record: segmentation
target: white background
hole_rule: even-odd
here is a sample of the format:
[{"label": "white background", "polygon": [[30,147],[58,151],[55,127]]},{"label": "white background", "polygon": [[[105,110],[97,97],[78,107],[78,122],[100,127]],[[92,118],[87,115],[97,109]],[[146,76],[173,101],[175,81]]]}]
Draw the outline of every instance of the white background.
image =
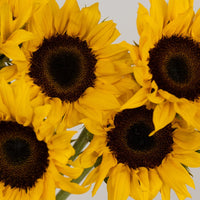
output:
[{"label": "white background", "polygon": [[[79,5],[81,8],[85,6],[89,6],[94,3],[99,2],[99,8],[101,12],[102,20],[106,18],[109,20],[113,20],[117,25],[118,30],[120,31],[121,35],[116,42],[119,42],[124,40],[130,43],[132,43],[133,40],[137,42],[139,41],[139,37],[137,32],[136,23],[137,11],[138,7],[138,3],[142,3],[145,7],[150,8],[149,0],[78,0]],[[71,195],[67,200],[107,200],[107,194],[106,185],[104,182],[94,197],[91,196],[91,190],[87,193],[80,195]],[[197,169],[191,169],[191,173],[195,176],[193,177],[196,187],[196,189],[189,188],[189,192],[190,192],[192,196],[192,200],[200,200],[200,168]],[[200,6],[200,0],[194,0],[194,10],[197,11]],[[171,200],[177,200],[176,195],[172,192],[171,196]],[[61,7],[65,0],[57,0],[57,1]],[[154,200],[161,200],[160,193]],[[128,200],[133,200],[129,196]],[[191,198],[186,198],[188,200]]]}]

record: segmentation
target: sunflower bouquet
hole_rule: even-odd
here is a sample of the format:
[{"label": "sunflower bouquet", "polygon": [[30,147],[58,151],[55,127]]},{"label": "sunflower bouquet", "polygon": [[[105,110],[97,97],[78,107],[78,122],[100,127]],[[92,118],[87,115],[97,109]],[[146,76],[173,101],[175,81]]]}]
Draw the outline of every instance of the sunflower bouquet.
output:
[{"label": "sunflower bouquet", "polygon": [[[108,200],[126,200],[129,196],[136,200],[153,200],[160,192],[162,200],[170,200],[170,190],[174,190],[179,200],[183,200],[191,196],[187,189],[186,185],[194,188],[194,182],[189,167],[200,167],[200,38],[200,10],[194,13],[192,0],[158,0],[150,0],[151,6],[149,12],[143,5],[139,4],[137,20],[137,26],[140,37],[139,43],[130,44],[124,41],[120,43],[114,42],[120,34],[112,20],[102,20],[97,3],[81,9],[76,0],[66,0],[63,6],[59,7],[56,0],[0,0],[0,200],[65,200],[71,194],[81,194],[87,192],[92,185],[93,197],[103,182],[107,183]],[[81,133],[77,133],[77,125],[81,126]]]}]

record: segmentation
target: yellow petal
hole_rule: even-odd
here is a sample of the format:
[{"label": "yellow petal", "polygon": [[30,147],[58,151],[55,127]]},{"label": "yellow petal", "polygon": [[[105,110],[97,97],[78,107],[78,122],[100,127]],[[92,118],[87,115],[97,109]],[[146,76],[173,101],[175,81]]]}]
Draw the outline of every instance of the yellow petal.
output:
[{"label": "yellow petal", "polygon": [[124,59],[128,59],[126,60],[130,61],[130,56],[128,54],[128,49],[122,45],[121,46],[121,42],[120,44],[112,44],[108,46],[104,46],[104,48],[96,50],[95,53],[96,57],[100,59],[105,59],[105,60],[106,62],[107,60],[106,59],[109,59],[108,61],[110,61],[110,60],[115,61],[120,61],[122,58],[124,62]]},{"label": "yellow petal", "polygon": [[164,98],[169,101],[172,102],[177,102],[181,100],[175,96],[172,94],[171,94],[164,90],[160,89],[159,88],[158,92],[162,98]]},{"label": "yellow petal", "polygon": [[[65,177],[60,174],[54,166],[50,167],[53,169],[51,169],[53,172],[54,177],[53,175],[53,177],[55,181],[57,187],[61,188],[63,190],[73,194],[81,194],[88,191],[89,189],[89,187],[86,188],[75,183],[71,182],[71,179]],[[55,195],[54,193],[54,197],[55,199]]]},{"label": "yellow petal", "polygon": [[10,35],[12,32],[12,13],[10,8],[8,4],[7,3],[3,3],[1,6],[0,13],[1,13],[0,18],[1,29],[0,33],[1,37],[1,42],[4,43]]},{"label": "yellow petal", "polygon": [[6,81],[10,81],[9,82],[14,80],[17,74],[17,67],[16,65],[13,65],[5,67],[0,70],[0,78],[4,78]]},{"label": "yellow petal", "polygon": [[162,186],[161,190],[161,194],[162,200],[170,200],[170,187],[166,184],[164,183]]},{"label": "yellow petal", "polygon": [[[63,149],[65,150],[61,149],[60,150],[58,149],[54,151],[53,150],[51,151],[50,149],[49,153],[52,158],[54,158],[54,164],[57,165],[59,163],[67,163],[69,158],[73,155],[75,154],[75,152],[73,148],[71,147],[72,148],[68,147],[70,148]],[[65,153],[62,152],[65,151]]]},{"label": "yellow petal", "polygon": [[105,60],[100,60],[96,65],[96,69],[95,74],[99,76],[99,77],[103,75],[103,76],[108,75],[112,75],[116,73],[117,73],[115,69],[115,64],[111,62],[108,60],[109,61]]},{"label": "yellow petal", "polygon": [[34,109],[34,115],[35,115],[34,119],[32,123],[33,123],[34,127],[39,127],[41,124],[45,119],[48,115],[50,111],[51,107],[49,104],[45,104],[44,106],[38,106],[38,107]]},{"label": "yellow petal", "polygon": [[30,17],[32,13],[33,7],[33,0],[29,0],[31,1],[17,1],[18,4],[15,4],[16,6],[14,10],[13,11],[13,16],[17,18],[13,21],[13,28],[15,29],[22,28],[28,20]]},{"label": "yellow petal", "polygon": [[121,108],[121,110],[135,108],[139,107],[143,105],[147,102],[147,90],[145,88],[141,88],[134,96],[133,94],[133,97],[124,104]]},{"label": "yellow petal", "polygon": [[138,175],[141,185],[141,187],[144,192],[148,192],[149,190],[149,182],[148,169],[144,167],[140,167],[139,170]]},{"label": "yellow petal", "polygon": [[83,17],[81,12],[74,12],[70,14],[72,15],[71,16],[69,22],[67,26],[67,30],[64,32],[67,32],[68,35],[74,37],[79,37],[79,35],[82,40],[82,35],[84,34],[86,30],[85,31],[85,27],[82,26]]},{"label": "yellow petal", "polygon": [[[87,40],[87,34],[89,34],[95,27],[98,23],[100,19],[100,13],[98,7],[98,3],[94,4],[89,7],[86,7],[81,10],[81,12],[75,11],[69,15],[71,15],[72,16],[69,16],[70,20],[67,28],[66,31],[69,35],[76,36],[77,36],[82,40]],[[67,10],[63,11],[66,12],[66,11]]]},{"label": "yellow petal", "polygon": [[162,36],[159,30],[157,25],[153,20],[152,18],[148,17],[146,20],[148,19],[147,25],[143,32],[142,32],[139,43],[139,51],[141,60],[146,64],[149,58],[149,50],[152,48],[154,48],[154,45],[160,40]]},{"label": "yellow petal", "polygon": [[141,185],[141,187],[143,199],[148,199],[150,198],[149,194],[150,195],[149,174],[148,169],[144,167],[140,167],[137,174],[139,178],[139,181]]},{"label": "yellow petal", "polygon": [[23,42],[33,39],[34,39],[34,37],[32,33],[24,30],[23,29],[19,29],[12,33],[8,39],[8,41],[12,41],[11,42],[18,45],[22,43]]},{"label": "yellow petal", "polygon": [[168,24],[167,24],[163,30],[163,35],[170,37],[170,36],[175,35],[188,35],[188,34],[190,30],[190,26],[194,16],[194,12],[192,8],[190,9],[184,13],[178,16],[178,17]]},{"label": "yellow petal", "polygon": [[[16,199],[20,200],[19,199],[21,198],[21,194],[18,190],[17,192],[17,189],[13,189],[15,190],[11,189],[8,191],[5,192],[9,195],[4,196],[4,199],[15,199],[15,197],[18,197]],[[9,193],[11,194],[8,194]]]},{"label": "yellow petal", "polygon": [[[0,83],[1,95],[3,95],[3,99],[1,96],[0,101],[0,119],[3,120],[9,120],[7,119],[11,118],[11,114],[9,110],[9,105],[8,107],[6,102],[5,104],[4,97],[4,93],[1,88],[2,82],[2,80]],[[13,93],[9,94],[12,95],[12,94]],[[4,87],[3,88],[4,90]]]},{"label": "yellow petal", "polygon": [[51,137],[49,143],[48,147],[50,151],[51,150],[60,150],[65,149],[71,147],[70,143],[71,141],[72,136],[76,134],[78,132],[76,131],[68,131],[64,130],[61,132],[56,132],[56,134]]},{"label": "yellow petal", "polygon": [[44,182],[44,188],[41,198],[42,199],[55,200],[55,187],[56,189],[54,178],[53,180],[53,175],[50,173],[49,173],[44,174],[46,175]]},{"label": "yellow petal", "polygon": [[143,18],[144,20],[144,16],[149,16],[149,13],[147,9],[140,3],[139,2],[139,7],[137,13],[137,29],[140,36],[146,26],[146,23],[145,25]]},{"label": "yellow petal", "polygon": [[86,152],[85,151],[84,156],[80,157],[81,166],[85,168],[88,168],[94,165],[97,160],[97,159],[99,155],[95,152]]},{"label": "yellow petal", "polygon": [[145,87],[146,82],[149,82],[152,76],[148,71],[148,68],[147,67],[139,66],[134,66],[133,69],[134,75],[136,80],[141,86]]},{"label": "yellow petal", "polygon": [[43,7],[42,12],[38,12],[34,15],[34,19],[37,24],[37,25],[39,28],[39,29],[37,28],[39,32],[36,33],[43,34],[43,37],[48,38],[52,35],[53,35],[55,30],[54,31],[53,22],[53,10],[51,8],[51,4],[47,3],[49,4],[47,4]]},{"label": "yellow petal", "polygon": [[124,41],[120,44],[125,47],[129,50],[131,58],[132,58],[133,62],[133,64],[136,64],[140,58],[139,57],[139,47],[134,45],[132,45]]},{"label": "yellow petal", "polygon": [[193,149],[191,150],[185,149],[180,146],[176,144],[174,144],[173,147],[173,151],[172,155],[174,156],[174,154],[187,154],[192,152],[190,151],[196,151]]},{"label": "yellow petal", "polygon": [[160,104],[155,107],[153,114],[153,122],[155,127],[155,131],[159,130],[163,128],[167,125],[172,122],[175,117],[176,113],[174,109],[174,107],[173,103],[168,102],[164,102]]},{"label": "yellow petal", "polygon": [[100,10],[99,12],[98,6],[99,8],[99,3],[96,3],[88,7],[83,8],[81,11],[82,14],[84,18],[83,25],[85,28],[88,35],[89,33],[89,32],[93,30],[98,23],[101,17]]},{"label": "yellow petal", "polygon": [[162,30],[165,22],[167,10],[167,4],[165,0],[160,0],[159,2],[156,0],[150,0],[151,6],[150,11],[150,15],[155,21],[157,23],[159,27],[160,33]]},{"label": "yellow petal", "polygon": [[185,13],[188,9],[193,7],[193,0],[169,0],[168,5],[168,17],[170,21],[175,19],[180,14]]},{"label": "yellow petal", "polygon": [[[186,195],[182,194],[183,193],[176,192],[176,194],[179,200],[185,200],[186,199]],[[192,198],[192,196],[190,195],[187,197]]]},{"label": "yellow petal", "polygon": [[39,179],[38,178],[36,185],[35,183],[35,187],[34,188],[30,190],[30,197],[33,199],[31,200],[36,200],[41,198],[43,191],[44,187],[43,184],[43,180]]},{"label": "yellow petal", "polygon": [[45,6],[48,2],[50,0],[42,0],[44,1],[38,0],[34,0],[34,6],[33,10],[35,14],[36,12],[40,11],[41,8],[42,10],[43,6]]},{"label": "yellow petal", "polygon": [[[31,105],[34,107],[36,107],[44,104],[44,101],[43,94],[39,93],[40,92],[39,89],[41,88],[37,87],[32,87],[31,90],[32,90],[31,93]],[[34,95],[37,94],[36,96]]]},{"label": "yellow petal", "polygon": [[2,101],[1,99],[0,101],[0,108],[1,106],[0,111],[0,120],[4,120],[2,121],[7,120],[11,118],[10,113],[7,107]]},{"label": "yellow petal", "polygon": [[76,12],[74,13],[80,12],[80,10],[78,4],[76,0],[66,0],[62,8],[61,8],[57,14],[57,17],[55,18],[55,22],[54,22],[56,30],[59,32],[57,33],[64,34],[62,33],[66,32],[66,28],[67,26],[72,12]]},{"label": "yellow petal", "polygon": [[27,46],[30,47],[31,52],[32,51],[36,51],[38,46],[41,44],[44,38],[44,36],[43,27],[41,26],[42,22],[42,16],[41,18],[40,12],[36,14],[30,19],[30,23],[26,26],[28,26],[28,30],[31,30],[32,33],[37,36],[34,41],[31,42],[35,42],[32,44],[36,43],[35,44],[34,46],[29,45],[29,43],[25,43],[24,46],[25,47],[27,48]]},{"label": "yellow petal", "polygon": [[199,132],[198,132],[194,130],[190,130],[190,129],[188,130],[183,128],[179,128],[174,131],[174,134],[173,138],[174,142],[182,148],[186,150],[191,150],[189,151],[193,150],[193,151],[199,148],[200,144],[200,136]]},{"label": "yellow petal", "polygon": [[67,107],[67,111],[64,116],[62,121],[59,126],[61,128],[65,128],[63,127],[70,128],[71,128],[75,126],[81,122],[78,122],[86,116],[80,112],[85,109],[81,109],[83,110],[76,109],[78,108],[82,106],[82,105],[78,107],[78,105],[75,109],[75,106],[74,106],[76,103],[69,104],[64,102],[64,107]]},{"label": "yellow petal", "polygon": [[37,135],[38,140],[42,140],[49,134],[50,137],[52,135],[55,130],[54,126],[48,123],[45,123],[45,120],[48,115],[49,111],[50,113],[51,106],[48,104],[43,105],[45,106],[38,106],[34,111],[35,116],[32,123],[34,127],[34,131],[38,134]]},{"label": "yellow petal", "polygon": [[[93,110],[95,109],[91,107],[91,108],[86,105],[81,104],[78,102],[74,104],[74,106],[75,110],[72,110],[72,111],[69,116],[70,117],[72,117],[72,121],[74,119],[74,122],[78,120],[75,120],[75,118],[79,119],[81,119],[79,118],[84,119],[85,117],[86,116],[91,119],[93,119],[94,114],[95,115],[95,119],[97,122],[101,122],[102,120],[102,113],[97,110]],[[78,121],[78,123],[83,123],[80,121]],[[77,116],[74,115],[77,113]],[[89,124],[86,122],[85,120],[86,124]],[[88,128],[90,127],[89,125]]]},{"label": "yellow petal", "polygon": [[10,110],[10,114],[14,116],[16,116],[16,111],[15,96],[13,90],[10,86],[6,81],[2,79],[0,82],[0,88],[2,99],[2,103]]},{"label": "yellow petal", "polygon": [[54,17],[54,19],[56,15],[59,11],[59,6],[56,0],[48,0],[48,4],[49,4],[51,10]]},{"label": "yellow petal", "polygon": [[100,177],[98,176],[99,170],[99,166],[95,168],[87,175],[87,176],[83,184],[83,186],[91,185],[92,183],[96,182],[96,180]]},{"label": "yellow petal", "polygon": [[59,124],[66,111],[62,104],[62,101],[58,98],[54,98],[54,99],[49,101],[48,103],[50,103],[52,107],[52,108],[47,117],[46,122],[47,122],[56,128],[57,128],[58,122]]},{"label": "yellow petal", "polygon": [[84,119],[80,121],[85,125],[85,126],[87,130],[90,130],[88,131],[95,135],[99,135],[101,136],[106,135],[106,133],[99,122],[97,121],[91,120],[87,118]]},{"label": "yellow petal", "polygon": [[[96,74],[100,77],[96,79],[96,84],[95,84],[97,88],[105,90],[105,88],[108,88],[107,91],[108,92],[113,94],[118,97],[119,96],[129,91],[127,89],[133,90],[137,88],[138,91],[139,86],[135,81],[132,75],[132,68],[124,62],[123,58],[121,58],[121,61],[114,60],[110,59],[104,59],[99,62],[98,61],[97,67],[98,65],[99,71],[97,68],[97,72]],[[128,83],[129,87],[125,87],[124,83]],[[118,55],[119,60],[120,59],[120,55]],[[104,69],[107,67],[111,69]],[[120,91],[124,89],[126,91],[122,92],[124,91]],[[109,73],[106,75],[107,71]],[[122,87],[124,86],[125,88]],[[132,83],[132,87],[131,85]]]},{"label": "yellow petal", "polygon": [[150,102],[157,104],[161,104],[164,100],[164,99],[158,92],[158,87],[156,83],[155,82],[154,80],[151,85],[152,85],[152,89],[154,89],[154,92],[148,94],[148,98]]},{"label": "yellow petal", "polygon": [[82,167],[87,168],[88,168],[94,165],[98,157],[102,155],[102,153],[105,153],[105,149],[106,149],[105,145],[106,141],[105,142],[105,137],[99,136],[94,136],[90,144],[79,157],[78,160]]},{"label": "yellow petal", "polygon": [[14,60],[25,61],[25,57],[23,53],[17,44],[13,43],[14,42],[7,41],[7,42],[1,45],[0,48],[0,53],[5,55],[9,58]]},{"label": "yellow petal", "polygon": [[193,39],[199,42],[200,42],[200,26],[199,28],[200,20],[200,14],[199,16],[200,12],[200,8],[198,11],[199,14],[197,15],[196,13],[195,18],[191,26],[191,35]]},{"label": "yellow petal", "polygon": [[82,174],[83,170],[82,168],[77,168],[79,167],[73,168],[68,166],[62,165],[64,166],[60,165],[61,166],[56,165],[59,172],[61,172],[61,173],[66,175],[70,177],[71,178],[75,179],[77,178]]},{"label": "yellow petal", "polygon": [[[26,85],[25,81],[21,80],[19,80],[19,84],[18,86],[14,88],[15,96],[15,101],[12,103],[14,104],[16,108],[16,112],[15,114],[16,120],[19,124],[23,124],[25,126],[29,125],[32,121],[33,113],[33,109],[30,104],[30,88]],[[20,84],[20,88],[19,86]]]},{"label": "yellow petal", "polygon": [[108,196],[108,200],[126,200],[128,197],[130,193],[130,171],[129,167],[124,165],[120,163],[115,167],[112,170],[109,177],[107,184]]},{"label": "yellow petal", "polygon": [[112,94],[108,93],[106,93],[103,91],[93,88],[88,88],[85,93],[86,93],[83,97],[79,99],[80,104],[87,105],[89,106],[87,107],[93,107],[93,108],[97,107],[102,110],[107,110],[116,109],[120,107],[120,105],[116,98]]},{"label": "yellow petal", "polygon": [[0,198],[3,199],[3,191],[5,188],[4,183],[2,181],[0,184]]},{"label": "yellow petal", "polygon": [[120,34],[116,28],[116,24],[113,21],[109,20],[110,21],[105,21],[99,24],[89,33],[87,37],[87,41],[89,45],[93,50],[97,50],[107,46],[108,45],[115,41]]},{"label": "yellow petal", "polygon": [[131,169],[131,173],[130,184],[130,196],[135,199],[143,199],[143,195],[141,187],[139,180],[139,178],[135,171],[136,170]]},{"label": "yellow petal", "polygon": [[154,169],[150,169],[149,172],[149,185],[150,195],[150,199],[154,199],[155,197],[161,189],[163,183],[162,182],[156,170]]},{"label": "yellow petal", "polygon": [[56,185],[62,189],[63,190],[70,193],[75,194],[81,194],[87,192],[89,189],[89,187],[85,188],[84,187],[79,185],[76,183],[71,182],[70,179],[68,179],[63,176],[59,174],[57,174],[56,178],[55,176]]},{"label": "yellow petal", "polygon": [[190,125],[192,125],[196,128],[200,130],[200,122],[199,117],[198,119],[195,115],[197,111],[197,106],[199,105],[196,105],[189,101],[184,101],[182,102],[178,102],[174,104],[175,111]]},{"label": "yellow petal", "polygon": [[120,104],[122,105],[130,99],[140,88],[140,86],[136,83],[138,82],[135,82],[132,76],[133,75],[127,75],[127,77],[118,81],[115,85],[115,86],[119,91],[121,93],[120,96],[120,100],[121,100]]},{"label": "yellow petal", "polygon": [[[98,178],[94,187],[93,192],[92,190],[92,195],[94,196],[102,183],[105,178],[106,178],[109,171],[109,170],[117,164],[116,162],[117,161],[113,159],[113,155],[111,154],[106,154],[108,155],[103,155],[102,162],[99,167]],[[110,178],[112,178],[111,176]]]},{"label": "yellow petal", "polygon": [[194,167],[192,168],[200,167],[200,154],[196,152],[191,152],[193,153],[184,154],[186,153],[180,154],[175,154],[174,156],[179,162],[184,164],[185,165],[189,167]]},{"label": "yellow petal", "polygon": [[190,197],[190,195],[187,189],[185,184],[186,184],[194,188],[194,184],[193,180],[190,176],[186,169],[179,163],[172,158],[167,158],[157,169],[159,174],[162,179],[163,183],[164,182],[176,192],[181,193],[186,197]]}]

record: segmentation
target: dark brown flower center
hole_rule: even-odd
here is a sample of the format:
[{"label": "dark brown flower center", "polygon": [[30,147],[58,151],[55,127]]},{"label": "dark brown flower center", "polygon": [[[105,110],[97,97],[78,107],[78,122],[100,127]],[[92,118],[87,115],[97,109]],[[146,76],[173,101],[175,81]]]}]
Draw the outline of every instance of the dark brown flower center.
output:
[{"label": "dark brown flower center", "polygon": [[74,102],[80,98],[88,87],[93,87],[95,83],[96,76],[95,75],[95,66],[97,61],[95,56],[92,51],[87,45],[86,41],[81,41],[78,37],[74,38],[65,34],[63,35],[59,35],[53,36],[48,39],[44,39],[42,44],[38,48],[32,55],[29,75],[33,78],[34,83],[41,87],[41,89],[47,96],[52,97],[57,97],[64,101]]},{"label": "dark brown flower center", "polygon": [[114,120],[115,128],[107,133],[107,145],[120,164],[123,163],[134,169],[141,167],[154,168],[162,163],[162,160],[172,151],[173,139],[173,130],[170,125],[167,126],[154,134],[153,136],[149,137],[149,135],[154,128],[152,121],[152,111],[148,110],[144,107],[141,108],[125,110],[121,112],[116,115]]},{"label": "dark brown flower center", "polygon": [[188,82],[188,67],[185,60],[184,61],[184,57],[178,56],[174,56],[176,57],[171,57],[169,61],[167,62],[166,67],[169,77],[173,80],[178,83],[183,83]]},{"label": "dark brown flower center", "polygon": [[148,137],[149,133],[153,130],[148,125],[141,121],[138,121],[130,127],[131,128],[127,130],[126,141],[127,139],[127,145],[131,148],[139,151],[143,151],[146,150],[151,149],[154,144],[154,137]]},{"label": "dark brown flower center", "polygon": [[149,52],[149,64],[150,71],[153,76],[153,80],[155,80],[159,88],[164,90],[180,98],[186,98],[192,101],[199,97],[200,93],[200,64],[199,60],[200,56],[200,47],[198,43],[187,37],[175,36],[170,37],[164,37],[160,40],[158,42]]},{"label": "dark brown flower center", "polygon": [[5,186],[9,185],[12,188],[17,188],[27,190],[35,186],[38,179],[42,177],[46,170],[49,164],[48,157],[49,157],[48,150],[46,143],[42,141],[38,141],[34,132],[31,127],[25,127],[15,122],[10,122],[0,121],[0,158],[1,156],[0,163],[0,180]]},{"label": "dark brown flower center", "polygon": [[2,146],[4,154],[5,154],[7,159],[9,162],[14,164],[17,165],[26,161],[30,155],[31,152],[30,151],[29,145],[26,141],[26,140],[18,138],[12,138],[8,140],[7,140]]}]

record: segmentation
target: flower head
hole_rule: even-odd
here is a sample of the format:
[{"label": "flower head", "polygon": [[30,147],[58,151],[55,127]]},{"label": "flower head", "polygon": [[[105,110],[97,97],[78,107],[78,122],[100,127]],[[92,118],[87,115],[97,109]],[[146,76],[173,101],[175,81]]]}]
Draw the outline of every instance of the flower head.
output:
[{"label": "flower head", "polygon": [[78,178],[82,172],[82,168],[74,168],[66,165],[69,159],[75,152],[73,148],[70,144],[71,138],[75,132],[73,131],[66,131],[64,126],[62,126],[62,122],[60,122],[59,126],[52,128],[51,117],[52,119],[52,108],[50,105],[42,106],[36,106],[35,98],[30,99],[30,88],[28,88],[22,80],[19,87],[16,85],[8,85],[4,80],[0,80],[0,91],[1,89],[0,102],[0,155],[1,159],[0,164],[0,195],[1,199],[33,199],[37,200],[48,199],[55,199],[55,189],[60,188],[71,193],[82,193],[88,190],[83,187],[71,182],[72,178]]},{"label": "flower head", "polygon": [[141,85],[141,89],[124,105],[122,109],[133,108],[149,103],[153,103],[154,112],[153,119],[156,131],[164,127],[172,121],[177,113],[189,124],[199,129],[199,118],[197,116],[199,112],[200,80],[198,75],[200,72],[199,58],[200,52],[199,35],[197,25],[199,22],[199,17],[198,12],[195,16],[193,9],[193,0],[182,1],[170,0],[168,4],[163,0],[156,1],[152,0],[151,5],[150,12],[140,4],[138,10],[137,25],[140,38],[139,45],[137,46],[128,45],[130,49],[132,58],[135,64],[133,68],[133,72],[137,82]]},{"label": "flower head", "polygon": [[[171,188],[175,191],[179,199],[184,199],[191,196],[187,191],[186,184],[194,188],[193,181],[188,172],[182,164],[191,167],[199,167],[199,153],[195,152],[199,149],[200,139],[199,132],[195,131],[192,127],[188,127],[183,121],[177,120],[169,124],[158,131],[151,137],[149,135],[154,128],[152,120],[153,110],[148,110],[144,106],[137,108],[124,110],[118,113],[108,121],[114,122],[106,126],[102,125],[96,126],[96,133],[93,126],[93,132],[95,135],[91,143],[88,147],[80,156],[76,162],[81,164],[85,167],[89,167],[99,157],[103,158],[101,162],[89,175],[85,181],[84,185],[95,183],[93,194],[94,195],[105,178],[109,179],[107,180],[108,200],[126,200],[130,196],[136,199],[153,199],[160,191],[163,199],[169,199]],[[90,130],[90,126],[86,127]]]},{"label": "flower head", "polygon": [[67,124],[71,127],[80,123],[80,120],[87,117],[91,118],[95,115],[97,121],[102,120],[102,116],[101,112],[105,110],[117,109],[120,105],[117,99],[130,89],[130,84],[133,83],[131,76],[131,60],[127,49],[119,44],[112,44],[119,35],[119,33],[116,28],[116,24],[111,21],[104,21],[100,22],[100,14],[97,3],[89,7],[84,8],[80,10],[76,0],[67,0],[61,9],[59,8],[55,0],[49,0],[40,10],[31,17],[27,26],[29,31],[36,37],[28,42],[23,43],[23,50],[26,57],[26,62],[17,62],[17,68],[20,73],[25,74],[26,83],[39,90],[37,94],[43,99],[44,104],[50,100],[54,103],[61,99],[64,109],[69,106],[69,111],[65,118]]}]

